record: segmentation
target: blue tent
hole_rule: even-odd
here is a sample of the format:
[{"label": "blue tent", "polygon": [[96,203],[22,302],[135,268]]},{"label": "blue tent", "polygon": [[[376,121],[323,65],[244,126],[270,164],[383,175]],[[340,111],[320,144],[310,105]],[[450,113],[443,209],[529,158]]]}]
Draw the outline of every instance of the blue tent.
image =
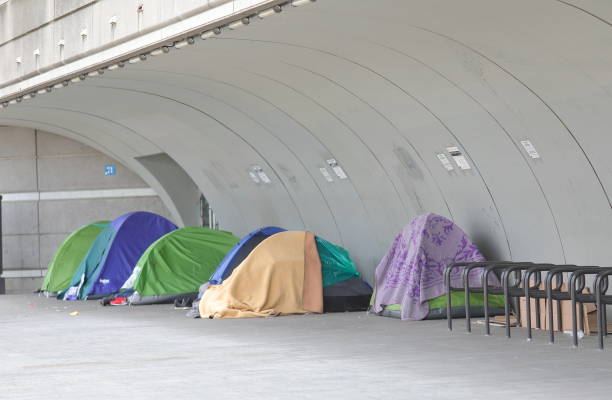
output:
[{"label": "blue tent", "polygon": [[133,212],[121,216],[110,223],[98,236],[73,276],[69,289],[59,294],[58,298],[69,299],[81,299],[105,296],[117,292],[131,274],[134,267],[141,256],[150,245],[165,234],[177,229],[173,223],[158,215],[147,212]]},{"label": "blue tent", "polygon": [[241,239],[230,251],[219,265],[213,274],[210,280],[210,284],[221,284],[232,272],[251,252],[257,245],[267,238],[277,233],[285,231],[285,229],[277,227],[270,226],[255,230]]}]

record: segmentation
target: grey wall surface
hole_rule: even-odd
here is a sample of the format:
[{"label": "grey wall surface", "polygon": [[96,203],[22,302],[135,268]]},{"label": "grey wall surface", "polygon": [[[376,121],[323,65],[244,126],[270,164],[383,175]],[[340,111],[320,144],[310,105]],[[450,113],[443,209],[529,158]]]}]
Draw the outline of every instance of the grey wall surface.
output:
[{"label": "grey wall surface", "polygon": [[[77,139],[123,161],[151,185],[164,186],[154,170],[148,170],[135,160],[164,152],[178,164],[207,197],[218,216],[221,228],[243,234],[261,225],[280,225],[290,229],[309,229],[349,249],[368,279],[395,234],[416,215],[430,211],[452,218],[469,233],[489,258],[609,265],[612,258],[612,210],[610,198],[612,191],[612,134],[612,2],[597,0],[462,0],[320,0],[306,7],[287,7],[282,13],[212,39],[112,72],[0,110],[0,123],[39,128]],[[447,171],[436,157],[456,145],[472,168]],[[176,198],[181,189],[168,187],[164,199],[169,208],[181,208]],[[339,180],[326,161],[334,158],[349,176]],[[249,173],[260,166],[272,183],[254,182]],[[520,142],[530,139],[541,158],[531,158]],[[327,182],[320,169],[332,174],[333,182]]]},{"label": "grey wall surface", "polygon": [[[31,278],[25,277],[7,279],[7,292],[17,292],[36,289],[40,285],[44,270],[61,242],[73,231],[83,225],[98,220],[111,220],[126,212],[140,210],[155,212],[170,218],[170,214],[157,196],[142,197],[129,195],[130,190],[148,188],[141,179],[121,164],[89,147],[64,137],[32,129],[0,126],[0,192],[9,200],[2,203],[3,252],[4,270],[9,276],[26,274],[40,276]],[[32,194],[65,192],[58,200],[42,200],[32,199]],[[103,197],[80,199],[73,197],[93,189]],[[117,165],[117,174],[113,176],[104,176],[104,165]],[[119,197],[111,197],[103,190],[123,189],[129,192]]]},{"label": "grey wall surface", "polygon": [[147,156],[138,158],[137,161],[145,167],[157,180],[166,192],[173,193],[173,203],[181,213],[181,217],[184,224],[190,226],[198,226],[202,223],[202,219],[200,201],[200,192],[196,184],[184,170],[170,157],[164,153]]}]

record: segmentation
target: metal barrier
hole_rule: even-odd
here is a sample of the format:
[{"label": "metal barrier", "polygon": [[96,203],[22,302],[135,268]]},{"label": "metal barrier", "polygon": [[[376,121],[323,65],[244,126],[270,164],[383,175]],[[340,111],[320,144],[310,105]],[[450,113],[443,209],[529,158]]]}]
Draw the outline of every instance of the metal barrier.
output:
[{"label": "metal barrier", "polygon": [[[561,265],[551,264],[537,264],[526,262],[492,261],[494,262],[466,262],[454,263],[446,267],[444,273],[444,281],[446,292],[448,329],[452,331],[452,313],[448,312],[452,308],[451,292],[464,292],[465,300],[466,330],[471,333],[470,294],[483,293],[485,328],[485,334],[490,335],[489,295],[503,295],[507,338],[511,335],[510,313],[512,304],[519,326],[521,321],[519,299],[525,298],[525,317],[527,332],[527,339],[531,341],[531,299],[546,299],[548,332],[549,342],[554,343],[553,301],[557,301],[557,328],[563,331],[563,321],[561,309],[561,301],[572,301],[572,330],[574,347],[578,345],[578,322],[584,331],[584,319],[583,304],[588,303],[597,304],[598,328],[598,345],[601,350],[604,346],[604,338],[607,334],[606,305],[612,304],[612,295],[606,295],[608,287],[608,278],[612,273],[612,268],[603,268],[596,266]],[[596,275],[592,293],[584,293],[586,275]],[[474,273],[479,273],[481,286],[470,285],[470,275]],[[537,328],[540,328],[539,300],[535,302],[537,316],[536,321]],[[453,273],[456,281],[461,278],[462,287],[452,287]],[[564,288],[564,274],[570,274],[568,286]],[[542,280],[542,272],[547,272],[546,278]],[[501,280],[496,279],[501,275]]]}]

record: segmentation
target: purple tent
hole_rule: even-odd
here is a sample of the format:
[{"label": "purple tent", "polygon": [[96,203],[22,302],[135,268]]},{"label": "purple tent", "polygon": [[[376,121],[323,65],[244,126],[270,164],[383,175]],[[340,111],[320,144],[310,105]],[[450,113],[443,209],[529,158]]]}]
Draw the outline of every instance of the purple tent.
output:
[{"label": "purple tent", "polygon": [[[445,294],[443,273],[446,266],[454,262],[467,261],[484,261],[484,257],[463,231],[451,221],[435,214],[430,213],[417,217],[396,236],[392,245],[377,267],[375,274],[376,291],[373,306],[373,312],[382,312],[385,306],[397,304],[401,305],[401,320],[420,320],[426,317],[429,310],[428,301]],[[451,281],[453,285],[461,285],[461,267],[452,274]],[[470,283],[474,286],[482,286],[478,278],[479,274],[470,274]]]},{"label": "purple tent", "polygon": [[90,279],[83,287],[84,295],[88,297],[99,297],[117,292],[132,273],[134,267],[141,256],[150,245],[161,237],[177,228],[172,222],[158,215],[147,212],[135,212],[122,215],[109,224],[109,228],[113,230],[114,234],[106,246],[103,258],[94,274],[95,279]]}]

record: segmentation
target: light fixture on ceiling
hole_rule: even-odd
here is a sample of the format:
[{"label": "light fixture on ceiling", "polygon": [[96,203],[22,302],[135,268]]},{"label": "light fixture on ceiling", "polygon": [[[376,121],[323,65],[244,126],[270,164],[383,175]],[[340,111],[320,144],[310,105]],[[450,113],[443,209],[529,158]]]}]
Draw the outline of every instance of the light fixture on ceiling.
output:
[{"label": "light fixture on ceiling", "polygon": [[104,69],[101,68],[95,71],[92,71],[87,74],[90,77],[94,77],[99,76],[104,74]]},{"label": "light fixture on ceiling", "polygon": [[188,44],[187,40],[182,40],[174,43],[174,47],[177,49],[180,49],[185,47],[189,45]]},{"label": "light fixture on ceiling", "polygon": [[164,54],[169,52],[170,50],[168,46],[163,46],[161,47],[156,49],[150,52],[151,57],[152,56],[156,56]]},{"label": "light fixture on ceiling", "polygon": [[117,69],[122,68],[125,66],[125,62],[121,61],[120,62],[113,64],[108,67],[108,71],[109,70],[113,71]]},{"label": "light fixture on ceiling", "polygon": [[292,0],[291,3],[292,6],[297,7],[311,3],[317,1],[315,0]]},{"label": "light fixture on ceiling", "polygon": [[213,37],[222,33],[222,29],[220,27],[216,27],[216,28],[206,31],[203,32],[200,36],[202,40],[205,40]]},{"label": "light fixture on ceiling", "polygon": [[211,38],[215,36],[215,32],[214,34],[213,30],[209,30],[204,32],[200,36],[202,40],[205,40]]},{"label": "light fixture on ceiling", "polygon": [[25,94],[23,97],[24,100],[28,100],[33,98],[36,97],[36,93],[32,92],[32,93]]},{"label": "light fixture on ceiling", "polygon": [[15,99],[11,99],[8,103],[11,105],[13,105],[17,104],[18,101]]},{"label": "light fixture on ceiling", "polygon": [[180,49],[185,47],[189,45],[193,45],[195,42],[195,41],[194,37],[188,37],[188,38],[178,41],[174,43],[174,47],[177,49]]},{"label": "light fixture on ceiling", "polygon": [[47,86],[49,87],[39,89],[37,92],[39,94],[43,94],[50,93],[53,89],[53,87],[51,86]]},{"label": "light fixture on ceiling", "polygon": [[129,65],[130,64],[134,64],[139,62],[142,61],[146,60],[147,56],[144,54],[140,54],[139,56],[133,57],[128,60]]},{"label": "light fixture on ceiling", "polygon": [[73,83],[77,83],[83,81],[87,78],[87,76],[86,74],[82,74],[80,75],[75,77],[70,80]]},{"label": "light fixture on ceiling", "polygon": [[232,30],[236,29],[249,24],[250,22],[250,18],[246,17],[245,17],[241,19],[233,22],[227,25],[228,28]]},{"label": "light fixture on ceiling", "polygon": [[282,11],[282,7],[279,5],[277,5],[273,7],[262,11],[257,14],[258,17],[262,19],[273,15]]}]

